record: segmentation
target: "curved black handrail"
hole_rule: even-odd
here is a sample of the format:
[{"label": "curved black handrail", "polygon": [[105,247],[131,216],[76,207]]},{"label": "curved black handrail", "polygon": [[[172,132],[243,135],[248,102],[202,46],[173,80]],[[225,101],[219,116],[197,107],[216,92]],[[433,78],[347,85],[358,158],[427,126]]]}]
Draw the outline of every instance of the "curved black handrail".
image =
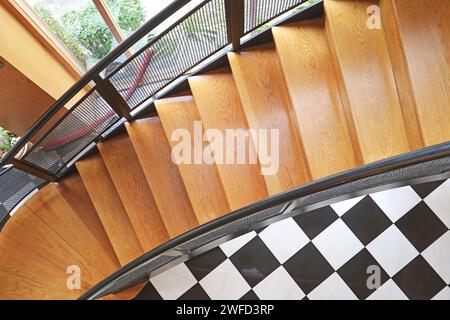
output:
[{"label": "curved black handrail", "polygon": [[98,293],[105,288],[134,269],[166,252],[173,250],[183,244],[226,225],[261,211],[269,209],[300,198],[337,187],[349,183],[359,181],[379,174],[420,164],[438,159],[450,157],[450,142],[441,144],[382,160],[322,179],[313,182],[279,194],[265,199],[258,202],[235,211],[227,215],[205,224],[163,244],[126,265],[109,276],[91,288],[80,297],[80,300],[96,298]]},{"label": "curved black handrail", "polygon": [[9,163],[16,155],[31,139],[38,131],[46,125],[48,121],[56,115],[71,99],[88,85],[97,76],[108,66],[117,59],[130,48],[165,20],[191,1],[189,0],[175,0],[163,10],[150,19],[137,30],[97,63],[57,100],[53,104],[46,113],[41,116],[10,150],[0,162],[0,167]]}]

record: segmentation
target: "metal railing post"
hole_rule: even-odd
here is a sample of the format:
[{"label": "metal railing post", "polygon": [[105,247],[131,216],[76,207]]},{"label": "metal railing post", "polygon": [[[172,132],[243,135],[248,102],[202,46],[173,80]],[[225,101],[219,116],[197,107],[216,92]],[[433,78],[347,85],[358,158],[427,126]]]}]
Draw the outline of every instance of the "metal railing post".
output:
[{"label": "metal railing post", "polygon": [[226,21],[227,27],[227,32],[228,40],[232,45],[232,50],[235,51],[239,50],[241,45],[241,38],[244,34],[244,0],[225,0]]},{"label": "metal railing post", "polygon": [[93,79],[96,84],[95,88],[102,97],[111,107],[118,115],[130,121],[133,119],[130,113],[131,109],[123,98],[109,80],[103,79],[98,75]]},{"label": "metal railing post", "polygon": [[26,160],[13,158],[8,162],[11,164],[17,169],[18,169],[32,175],[43,179],[47,181],[53,182],[57,179],[56,175],[49,171],[41,168],[27,161]]}]

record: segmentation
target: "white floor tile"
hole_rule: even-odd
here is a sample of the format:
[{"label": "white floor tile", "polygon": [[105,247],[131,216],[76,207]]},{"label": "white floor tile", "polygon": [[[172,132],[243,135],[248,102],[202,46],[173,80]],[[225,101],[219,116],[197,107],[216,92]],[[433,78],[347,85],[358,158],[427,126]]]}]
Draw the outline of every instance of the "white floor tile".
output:
[{"label": "white floor tile", "polygon": [[227,257],[231,256],[241,248],[255,237],[257,236],[256,232],[252,231],[239,237],[229,241],[221,245],[220,246],[220,247]]},{"label": "white floor tile", "polygon": [[392,279],[390,279],[386,282],[379,288],[366,299],[368,300],[408,300],[408,298]]},{"label": "white floor tile", "polygon": [[339,219],[331,225],[315,238],[312,242],[336,271],[338,269],[343,265],[351,258],[357,254],[364,246],[343,221]]},{"label": "white floor tile", "polygon": [[253,290],[261,300],[298,300],[303,299],[305,295],[301,289],[282,266],[280,266],[266,278],[257,285]]},{"label": "white floor tile", "polygon": [[262,231],[259,236],[266,245],[271,251],[280,263],[284,263],[297,252],[307,244],[309,243],[309,239],[295,221],[291,218],[289,218],[271,225]]},{"label": "white floor tile", "polygon": [[362,197],[358,197],[351,199],[343,201],[333,204],[331,204],[332,209],[341,217],[342,216],[359,202],[366,196],[360,196]]},{"label": "white floor tile", "polygon": [[150,279],[150,281],[160,294],[164,300],[174,300],[178,298],[196,284],[197,282],[195,278],[189,270],[184,263],[178,265]]},{"label": "white floor tile", "polygon": [[369,251],[382,267],[389,275],[391,277],[393,276],[415,258],[419,253],[398,229],[395,225],[392,225],[366,247]]},{"label": "white floor tile", "polygon": [[418,204],[422,200],[417,194],[410,186],[406,186],[376,193],[370,195],[377,204],[391,220],[394,223],[404,215]]},{"label": "white floor tile", "polygon": [[358,300],[357,296],[353,292],[340,277],[337,273],[334,273],[310,293],[308,295],[309,300]]},{"label": "white floor tile", "polygon": [[447,231],[443,236],[436,241],[423,252],[422,251],[422,255],[425,259],[447,284],[450,284],[450,231]]},{"label": "white floor tile", "polygon": [[450,230],[450,199],[449,201],[450,195],[450,180],[447,180],[423,200],[434,212],[443,222]]},{"label": "white floor tile", "polygon": [[450,287],[447,286],[440,292],[435,296],[431,299],[434,300],[450,300]]},{"label": "white floor tile", "polygon": [[230,260],[227,260],[220,265],[200,281],[200,284],[212,300],[236,300],[241,298],[244,294],[248,292],[251,288],[246,281],[235,267]]}]

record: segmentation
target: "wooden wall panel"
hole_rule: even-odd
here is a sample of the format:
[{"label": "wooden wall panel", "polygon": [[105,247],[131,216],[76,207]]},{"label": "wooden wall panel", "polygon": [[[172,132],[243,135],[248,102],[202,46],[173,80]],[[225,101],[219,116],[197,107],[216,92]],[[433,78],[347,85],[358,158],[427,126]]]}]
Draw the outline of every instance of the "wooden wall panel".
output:
[{"label": "wooden wall panel", "polygon": [[48,48],[38,40],[28,26],[23,24],[11,11],[13,9],[10,4],[2,1],[0,5],[0,39],[2,39],[2,44],[0,47],[0,57],[8,61],[31,81],[56,100],[80,78],[74,75],[72,70],[69,71]]}]

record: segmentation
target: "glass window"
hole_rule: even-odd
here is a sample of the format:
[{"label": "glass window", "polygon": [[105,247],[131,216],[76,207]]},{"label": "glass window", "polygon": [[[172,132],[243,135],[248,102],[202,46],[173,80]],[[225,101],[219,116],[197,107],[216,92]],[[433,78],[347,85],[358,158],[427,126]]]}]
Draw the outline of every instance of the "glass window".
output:
[{"label": "glass window", "polygon": [[117,44],[111,32],[91,0],[24,0],[46,25],[70,52],[76,59],[83,68],[88,69],[112,50]]},{"label": "glass window", "polygon": [[[114,19],[119,26],[125,38],[129,36],[146,22],[160,12],[175,0],[105,0]],[[133,46],[133,50],[137,50],[144,46],[149,39],[144,37]]]},{"label": "glass window", "polygon": [[9,152],[12,147],[17,141],[19,138],[14,134],[8,131],[1,127],[0,128],[0,160]]},{"label": "glass window", "polygon": [[[113,49],[117,44],[117,39],[125,39],[150,19],[175,0],[102,0],[119,30],[121,37],[115,38],[118,32],[111,31],[111,25],[108,26],[92,0],[15,0],[19,3],[25,2],[47,27],[45,31],[51,31],[59,44],[64,46],[85,72]],[[146,44],[152,37],[160,32],[179,18],[185,13],[205,0],[195,0],[168,19],[148,36],[144,38],[133,46],[132,50],[137,50]],[[123,55],[118,59],[119,63],[127,57]]]}]

